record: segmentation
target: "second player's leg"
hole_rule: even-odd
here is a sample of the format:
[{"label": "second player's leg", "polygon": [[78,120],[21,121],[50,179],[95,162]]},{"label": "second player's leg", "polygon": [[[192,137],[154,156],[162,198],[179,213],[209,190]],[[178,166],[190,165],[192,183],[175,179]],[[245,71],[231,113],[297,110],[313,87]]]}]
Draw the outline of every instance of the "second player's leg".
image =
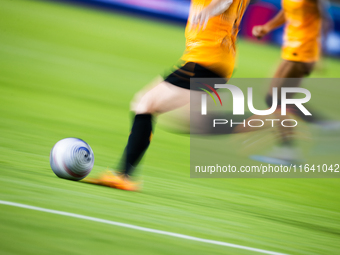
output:
[{"label": "second player's leg", "polygon": [[[275,74],[271,83],[270,90],[269,88],[267,99],[268,101],[268,96],[271,96],[273,87],[277,87],[278,89],[278,97],[280,100],[281,96],[280,92],[280,88],[285,87],[299,87],[303,78],[309,75],[313,69],[314,63],[307,63],[291,61],[286,60],[282,60]],[[289,96],[293,96],[291,93]]]},{"label": "second player's leg", "polygon": [[[271,83],[271,86],[268,92],[266,99],[266,103],[270,108],[272,105],[272,91],[273,87],[276,87],[278,92],[278,105],[281,106],[281,88],[286,87],[299,87],[301,84],[303,78],[309,75],[313,68],[314,63],[307,63],[291,61],[283,60],[282,61],[277,70]],[[279,127],[280,140],[281,146],[286,146],[291,147],[294,141],[294,128]],[[313,117],[303,115],[295,106],[290,106],[288,109],[290,113],[295,114],[301,117],[306,121],[314,121]],[[292,98],[294,96],[293,92],[286,95],[288,98]],[[278,119],[283,116],[278,115]]]},{"label": "second player's leg", "polygon": [[292,61],[284,60],[283,59],[274,75],[274,78],[302,78],[308,76],[311,72],[314,66],[314,62],[309,63]]},{"label": "second player's leg", "polygon": [[[278,104],[281,105],[281,88],[286,87],[298,87],[301,85],[302,79],[310,74],[314,67],[314,63],[295,62],[295,61],[282,60],[271,82],[271,85],[266,97],[266,102],[269,108],[272,106],[272,92],[274,87],[276,87],[278,92]],[[291,107],[291,111],[297,114],[307,122],[313,122],[314,118],[300,114],[299,110],[295,107]],[[292,93],[288,93],[286,97],[291,98],[295,95]]]}]

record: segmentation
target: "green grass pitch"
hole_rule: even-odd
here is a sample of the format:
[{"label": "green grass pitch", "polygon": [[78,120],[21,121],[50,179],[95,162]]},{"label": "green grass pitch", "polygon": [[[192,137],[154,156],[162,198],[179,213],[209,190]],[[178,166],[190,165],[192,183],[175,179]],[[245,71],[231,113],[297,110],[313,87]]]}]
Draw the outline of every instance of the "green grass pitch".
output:
[{"label": "green grass pitch", "polygon": [[[174,134],[158,129],[143,164],[144,189],[142,193],[133,193],[58,179],[49,167],[49,151],[58,140],[67,137],[80,137],[90,144],[95,154],[94,174],[116,164],[125,145],[130,127],[129,104],[133,94],[155,77],[172,67],[184,49],[184,31],[182,27],[69,5],[40,1],[1,0],[0,7],[0,199],[111,220],[151,228],[290,254],[339,254],[340,246],[340,179],[189,179],[189,137]],[[185,240],[77,219],[3,205],[0,205],[0,254],[186,254],[257,254],[248,251]],[[279,60],[280,52],[278,48],[266,45],[254,44],[240,40],[239,45],[239,55],[235,77],[271,77]],[[325,58],[320,68],[314,73],[312,77],[339,77],[340,61]]]}]

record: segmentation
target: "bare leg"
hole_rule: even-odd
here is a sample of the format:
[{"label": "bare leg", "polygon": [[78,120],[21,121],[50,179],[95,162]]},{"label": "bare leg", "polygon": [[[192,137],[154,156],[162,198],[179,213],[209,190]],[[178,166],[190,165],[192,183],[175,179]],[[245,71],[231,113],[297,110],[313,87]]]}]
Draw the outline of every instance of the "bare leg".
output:
[{"label": "bare leg", "polygon": [[167,112],[176,109],[185,105],[190,102],[190,90],[181,88],[164,81],[152,88],[144,94],[136,104],[134,109],[131,109],[137,114],[159,114]]},{"label": "bare leg", "polygon": [[[281,93],[281,88],[286,87],[299,87],[302,81],[303,77],[307,76],[313,69],[314,63],[308,63],[298,62],[283,60],[280,64],[275,74],[266,98],[266,101],[269,107],[272,103],[272,91],[273,87],[278,87],[278,97],[280,103]],[[280,133],[281,135],[282,143],[287,145],[292,144],[293,128],[287,128],[281,127]],[[294,95],[293,93],[287,94],[288,98],[292,98]],[[299,117],[304,117],[303,115]]]},{"label": "bare leg", "polygon": [[134,169],[139,163],[151,141],[153,133],[153,126],[152,122],[154,116],[163,113],[174,110],[190,103],[190,90],[178,87],[167,82],[162,81],[156,85],[147,87],[149,88],[136,95],[135,100],[131,105],[132,109],[136,115],[135,115],[130,135],[122,158],[121,165],[117,168],[126,176],[131,175]]}]

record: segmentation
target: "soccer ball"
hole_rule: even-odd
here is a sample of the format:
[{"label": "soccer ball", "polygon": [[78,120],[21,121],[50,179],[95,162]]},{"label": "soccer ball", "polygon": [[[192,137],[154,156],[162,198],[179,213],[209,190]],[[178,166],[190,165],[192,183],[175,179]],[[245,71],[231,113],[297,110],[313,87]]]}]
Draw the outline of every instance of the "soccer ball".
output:
[{"label": "soccer ball", "polygon": [[80,180],[84,178],[89,174],[93,167],[94,163],[94,155],[92,150],[90,146],[84,141],[80,139],[76,138],[66,138],[57,142],[52,149],[50,153],[50,165],[53,171],[58,177],[71,180]]}]

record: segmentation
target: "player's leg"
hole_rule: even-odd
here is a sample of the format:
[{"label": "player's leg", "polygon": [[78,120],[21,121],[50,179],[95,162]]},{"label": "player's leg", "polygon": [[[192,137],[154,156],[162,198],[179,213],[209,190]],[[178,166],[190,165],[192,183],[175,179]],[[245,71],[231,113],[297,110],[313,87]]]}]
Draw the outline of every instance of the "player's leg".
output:
[{"label": "player's leg", "polygon": [[120,189],[134,191],[139,190],[139,185],[130,180],[130,176],[148,148],[152,137],[153,122],[153,116],[176,109],[189,103],[190,99],[190,90],[175,86],[166,81],[162,81],[157,85],[144,92],[143,94],[138,96],[138,100],[132,104],[135,114],[132,127],[125,150],[118,169],[119,174],[117,175],[111,171],[106,171],[96,178],[88,178],[83,181],[87,182],[107,186]]},{"label": "player's leg", "polygon": [[190,102],[190,90],[175,86],[165,81],[164,81],[159,84],[148,91],[140,98],[139,102],[135,103],[135,108],[133,110],[136,114],[134,118],[132,128],[124,154],[122,168],[121,170],[124,175],[129,176],[137,165],[147,149],[150,143],[152,136],[152,122],[153,116],[173,110],[183,106]]},{"label": "player's leg", "polygon": [[[273,87],[277,87],[278,91],[278,106],[282,105],[281,104],[281,88],[286,87],[298,87],[301,85],[302,79],[310,74],[314,66],[314,63],[310,63],[298,62],[294,61],[282,60],[276,72],[272,81],[271,86],[266,97],[266,102],[269,107],[273,106],[272,105],[272,91]],[[284,145],[290,145],[293,141],[293,129],[281,127],[281,143]],[[311,122],[315,121],[315,116],[307,116],[302,113],[295,105],[291,105],[286,109],[291,113],[298,116],[307,122]],[[286,95],[288,98],[292,98],[294,96],[293,92]]]},{"label": "player's leg", "polygon": [[131,105],[135,114],[131,131],[121,162],[117,169],[121,174],[117,176],[111,171],[102,174],[99,178],[93,179],[87,178],[87,182],[108,186],[120,189],[131,190],[139,189],[130,180],[130,176],[133,172],[134,168],[138,165],[145,152],[149,146],[152,136],[152,131],[153,127],[152,120],[154,116],[179,108],[186,105],[190,102],[190,93],[203,93],[198,91],[190,91],[190,78],[217,78],[221,83],[227,80],[201,65],[193,62],[187,62],[182,66],[175,70],[164,80],[155,85],[150,86],[141,93],[137,93]]},{"label": "player's leg", "polygon": [[173,110],[183,106],[190,102],[190,90],[179,87],[169,83],[165,81],[163,81],[145,93],[140,99],[133,110],[137,115],[142,114],[159,114]]},{"label": "player's leg", "polygon": [[[275,73],[268,92],[266,97],[266,101],[269,107],[272,105],[272,91],[273,87],[278,87],[278,98],[281,99],[280,88],[285,87],[299,87],[303,78],[309,75],[313,69],[314,63],[307,63],[291,61],[285,60],[283,59]],[[290,94],[289,96],[291,97],[294,95]]]},{"label": "player's leg", "polygon": [[[273,106],[272,105],[272,90],[275,86],[278,90],[278,104],[280,107],[281,101],[281,88],[286,87],[298,87],[301,85],[302,79],[310,74],[314,67],[314,63],[295,62],[295,61],[282,60],[274,76],[269,90],[266,97],[266,102],[269,107]],[[308,122],[315,122],[315,116],[306,116],[300,112],[296,106],[290,106],[289,109],[292,113],[297,115],[304,120]],[[288,98],[292,98],[294,96],[293,92],[286,95]]]},{"label": "player's leg", "polygon": [[305,77],[309,75],[313,69],[314,65],[314,62],[309,63],[303,62],[290,61],[286,60],[282,60],[278,68],[275,73],[273,78],[301,78]]},{"label": "player's leg", "polygon": [[[282,60],[272,80],[271,85],[266,97],[266,102],[269,108],[272,106],[272,91],[275,86],[278,92],[278,108],[281,104],[281,88],[286,87],[300,87],[303,77],[309,75],[313,68],[314,63],[307,63],[283,60]],[[274,147],[270,154],[266,156],[255,155],[251,157],[256,160],[277,164],[287,164],[299,161],[301,158],[299,150],[294,147],[294,127],[286,127],[278,126],[279,142],[279,147]],[[295,105],[293,106],[288,106],[287,109],[288,114],[292,114],[297,115],[307,121],[314,121],[313,117],[303,115]],[[289,93],[286,97],[292,98],[295,94]],[[282,118],[282,116],[278,114],[276,118]]]}]

